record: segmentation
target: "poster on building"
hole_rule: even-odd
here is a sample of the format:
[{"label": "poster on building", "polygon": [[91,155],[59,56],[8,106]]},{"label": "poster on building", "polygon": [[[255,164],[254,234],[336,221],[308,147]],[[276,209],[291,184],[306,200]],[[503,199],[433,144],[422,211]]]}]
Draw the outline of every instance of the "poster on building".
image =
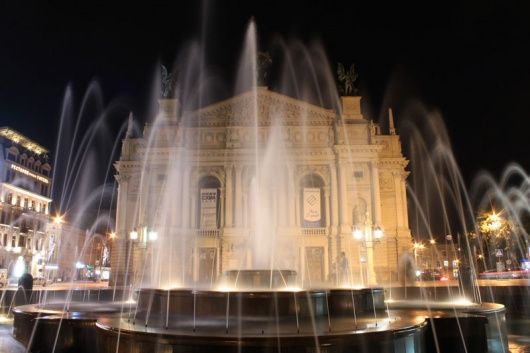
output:
[{"label": "poster on building", "polygon": [[306,228],[312,228],[321,227],[322,222],[321,221],[321,193],[319,188],[303,188],[303,226]]},{"label": "poster on building", "polygon": [[217,189],[213,188],[202,188],[200,193],[201,199],[200,229],[213,229],[217,228]]}]

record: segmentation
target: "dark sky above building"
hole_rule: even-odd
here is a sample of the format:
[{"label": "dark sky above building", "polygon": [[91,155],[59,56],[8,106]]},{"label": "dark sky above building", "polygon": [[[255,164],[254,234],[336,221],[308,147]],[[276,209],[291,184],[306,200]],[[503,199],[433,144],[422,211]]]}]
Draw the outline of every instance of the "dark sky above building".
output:
[{"label": "dark sky above building", "polygon": [[468,181],[480,169],[488,169],[498,174],[508,162],[517,161],[529,170],[530,129],[530,4],[501,1],[463,2],[434,4],[427,0],[422,6],[396,2],[392,5],[368,1],[320,2],[263,0],[259,1],[165,1],[152,1],[137,5],[132,2],[86,1],[61,3],[0,1],[0,125],[12,126],[52,149],[55,142],[64,91],[68,84],[72,85],[76,102],[80,101],[90,79],[98,78],[107,103],[119,97],[135,111],[143,111],[149,97],[157,61],[171,62],[186,40],[203,36],[208,42],[211,54],[221,67],[238,55],[245,30],[251,17],[255,17],[261,43],[266,43],[277,34],[287,38],[296,37],[307,43],[317,38],[323,43],[331,62],[355,62],[359,70],[361,91],[372,117],[377,120],[387,101],[398,106],[416,98],[430,109],[438,109],[443,113],[457,157]]}]

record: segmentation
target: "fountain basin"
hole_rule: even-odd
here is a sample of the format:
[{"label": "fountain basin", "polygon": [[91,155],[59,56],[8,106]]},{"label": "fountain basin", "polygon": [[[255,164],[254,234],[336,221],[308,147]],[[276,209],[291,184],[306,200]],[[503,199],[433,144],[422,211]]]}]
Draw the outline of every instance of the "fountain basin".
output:
[{"label": "fountain basin", "polygon": [[266,290],[292,288],[296,286],[296,271],[292,270],[253,270],[246,269],[242,270],[229,270],[224,273],[225,281],[227,286],[236,290],[257,290],[261,289]]}]

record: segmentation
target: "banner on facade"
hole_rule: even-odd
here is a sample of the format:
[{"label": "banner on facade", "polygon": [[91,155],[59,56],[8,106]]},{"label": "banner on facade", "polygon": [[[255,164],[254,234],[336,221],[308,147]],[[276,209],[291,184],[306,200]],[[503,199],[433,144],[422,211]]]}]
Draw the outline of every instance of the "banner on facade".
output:
[{"label": "banner on facade", "polygon": [[316,227],[321,227],[322,222],[321,221],[321,193],[320,188],[303,188],[303,226],[307,228]]},{"label": "banner on facade", "polygon": [[213,188],[202,188],[200,193],[201,199],[200,229],[213,229],[217,228],[217,189]]}]

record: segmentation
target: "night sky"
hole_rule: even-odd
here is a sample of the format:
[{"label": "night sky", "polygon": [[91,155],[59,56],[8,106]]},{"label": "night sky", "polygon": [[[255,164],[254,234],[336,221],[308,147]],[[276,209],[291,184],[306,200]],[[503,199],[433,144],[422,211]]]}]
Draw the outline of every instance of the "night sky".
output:
[{"label": "night sky", "polygon": [[42,1],[31,5],[17,1],[0,1],[0,126],[9,125],[53,150],[64,91],[69,83],[73,86],[76,102],[80,101],[89,81],[96,77],[102,88],[106,103],[118,99],[137,112],[145,111],[158,61],[171,63],[185,41],[202,36],[207,40],[212,63],[218,62],[221,68],[238,56],[245,30],[251,17],[255,17],[262,46],[277,35],[287,38],[298,38],[307,43],[318,38],[325,46],[331,63],[356,63],[359,70],[361,92],[365,99],[365,107],[375,120],[388,108],[381,103],[388,102],[396,107],[399,121],[399,108],[417,98],[430,109],[438,109],[443,113],[457,157],[467,181],[480,169],[487,169],[498,175],[507,162],[517,161],[530,170],[530,161],[527,156],[530,146],[530,6],[527,1],[516,5],[503,1],[484,1],[465,4],[442,2],[436,6],[427,1],[425,7],[397,2],[393,5],[348,1],[341,5],[327,1],[311,3],[307,1],[263,1],[213,1],[202,4],[198,1],[150,1],[143,5],[90,1],[46,4]]}]

